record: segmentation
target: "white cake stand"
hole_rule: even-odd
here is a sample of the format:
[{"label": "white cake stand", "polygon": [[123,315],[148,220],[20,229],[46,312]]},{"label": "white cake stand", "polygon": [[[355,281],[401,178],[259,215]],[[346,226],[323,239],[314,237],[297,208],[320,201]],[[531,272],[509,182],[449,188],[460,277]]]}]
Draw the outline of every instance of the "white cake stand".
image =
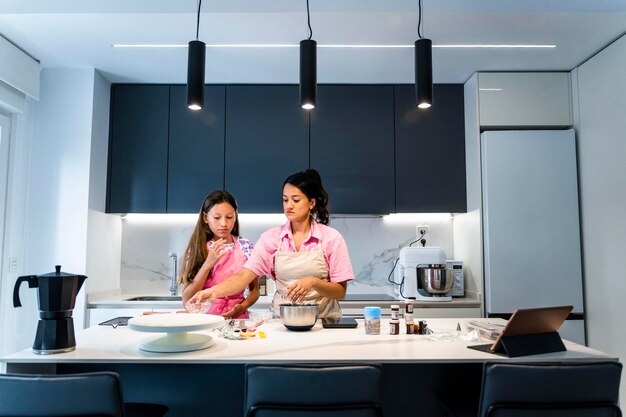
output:
[{"label": "white cake stand", "polygon": [[139,345],[139,349],[152,352],[180,352],[200,350],[212,346],[214,343],[210,335],[194,333],[187,333],[197,331],[219,327],[224,321],[223,316],[206,314],[165,313],[163,314],[155,314],[140,316],[132,318],[128,321],[128,327],[134,331],[164,333],[165,335],[147,338],[141,341]]}]

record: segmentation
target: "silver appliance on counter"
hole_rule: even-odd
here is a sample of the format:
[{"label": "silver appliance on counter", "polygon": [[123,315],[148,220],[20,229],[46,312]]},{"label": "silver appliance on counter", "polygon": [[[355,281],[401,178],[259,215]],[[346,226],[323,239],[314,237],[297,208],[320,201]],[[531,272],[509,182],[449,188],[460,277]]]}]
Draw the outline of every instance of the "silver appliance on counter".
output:
[{"label": "silver appliance on counter", "polygon": [[407,299],[415,299],[420,301],[439,302],[451,301],[452,297],[449,294],[453,288],[454,280],[453,269],[447,267],[446,256],[444,250],[438,247],[405,247],[400,250],[398,262],[395,269],[395,290],[400,297]]},{"label": "silver appliance on counter", "polygon": [[447,260],[447,268],[451,268],[453,270],[453,274],[454,280],[453,287],[450,293],[452,297],[465,297],[464,284],[464,277],[463,262],[456,260]]}]

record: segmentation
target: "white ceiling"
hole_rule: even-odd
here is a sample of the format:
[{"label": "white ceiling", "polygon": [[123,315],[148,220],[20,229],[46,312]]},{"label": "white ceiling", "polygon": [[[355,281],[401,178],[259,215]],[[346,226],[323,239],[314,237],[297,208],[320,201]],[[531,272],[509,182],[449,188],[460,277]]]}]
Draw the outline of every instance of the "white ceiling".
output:
[{"label": "white ceiling", "polygon": [[[113,48],[111,44],[184,44],[195,38],[197,0],[0,0],[0,33],[40,61],[43,68],[97,68],[112,82],[186,83],[186,48],[138,49]],[[433,40],[433,44],[557,44],[555,49],[433,49],[434,83],[464,83],[474,71],[571,70],[626,32],[626,0],[424,0],[424,36]],[[412,45],[417,38],[417,0],[310,0],[313,37],[319,44],[395,44]],[[199,38],[209,44],[296,44],[309,36],[306,21],[306,0],[203,0]],[[318,83],[413,83],[413,49],[347,48],[318,48]],[[298,48],[207,48],[206,83],[298,83]]]}]

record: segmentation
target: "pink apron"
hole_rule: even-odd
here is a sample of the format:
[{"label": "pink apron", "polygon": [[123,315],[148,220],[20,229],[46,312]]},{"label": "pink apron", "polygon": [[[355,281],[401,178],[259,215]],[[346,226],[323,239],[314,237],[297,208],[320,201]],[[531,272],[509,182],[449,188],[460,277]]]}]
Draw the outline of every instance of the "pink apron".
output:
[{"label": "pink apron", "polygon": [[[231,250],[219,259],[210,272],[203,288],[209,288],[224,281],[230,276],[240,271],[246,260],[237,238],[234,238],[234,244]],[[245,298],[243,290],[241,292],[214,300],[208,314],[213,314],[220,315],[232,309],[236,304],[240,304]],[[248,318],[248,311],[246,310],[233,318]],[[207,242],[207,248],[210,246],[211,242]]]}]

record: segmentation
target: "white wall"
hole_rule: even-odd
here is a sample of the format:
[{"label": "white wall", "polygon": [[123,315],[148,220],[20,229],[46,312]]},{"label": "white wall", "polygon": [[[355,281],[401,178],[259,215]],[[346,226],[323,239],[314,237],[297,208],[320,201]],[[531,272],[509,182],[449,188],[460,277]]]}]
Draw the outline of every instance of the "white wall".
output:
[{"label": "white wall", "polygon": [[110,91],[111,85],[99,72],[95,72],[94,87],[93,114],[89,184],[88,224],[86,262],[86,294],[119,290],[120,285],[121,247],[121,223],[120,216],[105,214],[106,197],[109,125]]},{"label": "white wall", "polygon": [[[626,316],[626,282],[623,264],[626,247],[626,222],[623,217],[626,212],[626,169],[624,163],[626,146],[626,35],[615,42],[573,71],[578,108],[574,108],[578,145],[582,233],[588,339],[589,346],[618,356],[623,360],[626,356],[626,333],[623,329],[623,323]],[[626,383],[621,384],[621,399],[626,398]]]},{"label": "white wall", "polygon": [[89,188],[89,167],[94,74],[94,70],[60,70],[52,69],[42,71],[42,85],[41,100],[35,107],[34,137],[31,152],[30,181],[26,238],[29,250],[25,252],[25,263],[31,272],[36,273],[52,271],[55,264],[59,264],[68,272],[85,273],[87,215]]},{"label": "white wall", "polygon": [[[2,318],[4,338],[3,354],[31,346],[35,335],[37,315],[36,291],[22,286],[21,295],[23,308],[13,309],[11,299],[13,284],[17,276],[53,272],[55,264],[61,264],[63,271],[79,274],[86,274],[86,254],[94,80],[94,69],[49,69],[41,72],[40,102],[29,102],[29,108],[21,115],[16,117],[14,145],[10,158],[8,222],[6,256],[19,259],[16,271],[8,274],[2,284],[2,307],[5,313]],[[80,291],[74,314],[76,329],[82,328],[85,290]]]}]

